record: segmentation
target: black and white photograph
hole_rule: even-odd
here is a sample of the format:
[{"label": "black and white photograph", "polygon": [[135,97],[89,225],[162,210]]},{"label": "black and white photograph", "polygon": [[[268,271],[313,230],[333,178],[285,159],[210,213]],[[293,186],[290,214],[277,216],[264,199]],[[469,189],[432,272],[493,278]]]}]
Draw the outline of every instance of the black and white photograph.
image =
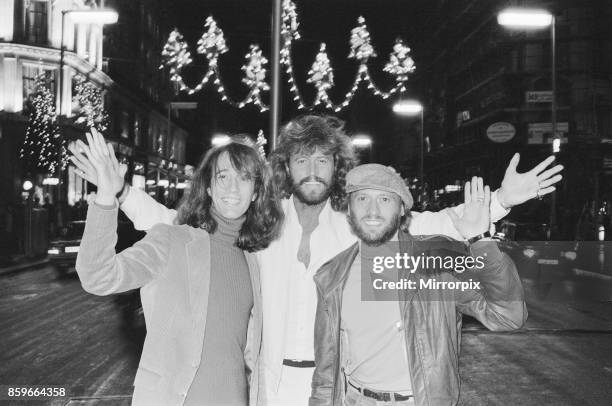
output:
[{"label": "black and white photograph", "polygon": [[603,0],[0,0],[0,406],[600,406],[612,404],[612,2]]}]

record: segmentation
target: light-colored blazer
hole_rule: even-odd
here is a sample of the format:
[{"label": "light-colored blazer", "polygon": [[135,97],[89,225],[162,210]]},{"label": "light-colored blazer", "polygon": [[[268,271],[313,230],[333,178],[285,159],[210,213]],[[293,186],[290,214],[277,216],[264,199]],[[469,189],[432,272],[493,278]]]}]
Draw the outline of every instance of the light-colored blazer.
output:
[{"label": "light-colored blazer", "polygon": [[[83,287],[87,292],[98,295],[105,295],[140,288],[147,330],[145,342],[135,381],[132,405],[143,406],[163,406],[182,405],[201,361],[210,284],[210,239],[206,231],[185,225],[175,226],[160,224],[152,228],[144,239],[119,254],[115,253],[117,221],[117,208],[107,210],[93,203],[88,210],[86,226],[77,259],[76,268]],[[261,404],[259,392],[262,315],[259,268],[253,254],[244,252],[250,273],[254,303],[249,322],[245,358],[249,381],[249,399],[252,406]]]}]

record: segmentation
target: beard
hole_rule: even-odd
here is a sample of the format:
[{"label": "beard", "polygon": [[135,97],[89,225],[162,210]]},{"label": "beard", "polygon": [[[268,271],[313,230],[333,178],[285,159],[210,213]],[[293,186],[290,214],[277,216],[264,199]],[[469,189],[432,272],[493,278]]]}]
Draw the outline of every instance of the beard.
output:
[{"label": "beard", "polygon": [[347,217],[348,222],[353,233],[363,242],[370,246],[376,247],[384,244],[390,240],[396,233],[399,229],[401,224],[401,215],[398,213],[393,216],[390,220],[380,231],[374,232],[367,232],[362,226],[357,219],[356,220],[351,212]]},{"label": "beard", "polygon": [[[292,192],[297,198],[301,202],[307,205],[317,205],[327,200],[331,193],[331,189],[330,185],[326,181],[319,177],[315,176],[311,176],[306,178],[301,179],[297,184],[294,181],[292,188]],[[304,192],[302,187],[305,183],[314,181],[320,182],[323,186],[323,189],[319,192]]]}]

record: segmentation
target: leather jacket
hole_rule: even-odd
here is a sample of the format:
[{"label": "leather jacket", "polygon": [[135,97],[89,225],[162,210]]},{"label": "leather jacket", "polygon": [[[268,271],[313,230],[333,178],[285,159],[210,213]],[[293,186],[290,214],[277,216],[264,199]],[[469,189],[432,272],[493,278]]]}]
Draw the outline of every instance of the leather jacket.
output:
[{"label": "leather jacket", "polygon": [[[404,325],[406,353],[416,406],[436,406],[457,405],[459,398],[460,381],[458,369],[458,357],[460,349],[462,313],[475,317],[491,331],[508,331],[522,328],[527,317],[523,288],[513,262],[507,255],[501,253],[494,241],[479,241],[470,246],[460,245],[464,255],[484,256],[484,267],[477,272],[481,290],[452,291],[450,298],[435,297],[441,293],[428,289],[407,289],[399,291],[398,303]],[[342,406],[346,387],[344,371],[346,344],[344,333],[341,329],[341,308],[343,291],[353,263],[360,250],[358,242],[322,266],[314,277],[317,288],[318,300],[315,327],[315,367],[309,406],[327,405]],[[400,232],[400,251],[410,255],[427,251],[422,249],[425,245],[436,242],[451,241],[447,237],[439,236],[416,237]],[[439,272],[434,275],[438,281],[458,281],[458,275],[452,272]],[[418,278],[421,270],[413,274],[404,273],[409,279]]]}]

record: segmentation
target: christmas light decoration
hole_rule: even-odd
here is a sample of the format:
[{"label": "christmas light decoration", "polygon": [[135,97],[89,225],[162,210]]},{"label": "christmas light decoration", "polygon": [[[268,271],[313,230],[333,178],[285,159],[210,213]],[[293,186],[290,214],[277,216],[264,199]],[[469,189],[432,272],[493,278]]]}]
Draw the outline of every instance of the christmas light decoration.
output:
[{"label": "christmas light decoration", "polygon": [[50,90],[50,77],[46,74],[41,74],[35,80],[34,90],[29,101],[32,108],[27,125],[24,143],[20,153],[20,158],[24,160],[28,169],[54,175],[60,164],[64,169],[68,162],[66,142],[62,139],[55,109],[54,97]]},{"label": "christmas light decoration", "polygon": [[[361,82],[365,82],[368,89],[375,95],[385,99],[396,93],[405,93],[409,74],[415,70],[414,62],[409,55],[410,49],[398,38],[384,70],[395,78],[396,83],[390,90],[384,91],[374,83],[367,66],[369,59],[377,56],[364,18],[360,16],[357,21],[357,26],[351,30],[349,58],[357,61],[359,65],[353,84],[341,102],[336,104],[330,99],[328,92],[334,85],[333,70],[323,42],[308,75],[307,82],[313,84],[318,91],[312,104],[307,103],[296,83],[292,57],[292,43],[300,39],[297,9],[294,2],[290,0],[282,0],[282,14],[280,62],[284,69],[292,96],[299,110],[322,105],[326,108],[338,112],[347,107],[360,87]],[[238,108],[243,108],[248,104],[257,105],[262,112],[268,109],[261,97],[262,92],[269,90],[269,86],[265,81],[267,59],[261,55],[261,51],[258,46],[252,45],[247,57],[248,63],[242,68],[246,75],[242,80],[249,88],[249,94],[241,101],[235,101],[229,97],[221,80],[218,62],[219,55],[229,51],[223,32],[213,18],[209,15],[204,26],[205,32],[198,42],[197,52],[208,59],[208,69],[198,84],[192,88],[186,85],[181,75],[181,69],[193,61],[181,34],[176,29],[172,31],[162,52],[163,61],[160,68],[169,68],[171,81],[176,83],[178,90],[193,94],[199,91],[211,80],[222,100]]]},{"label": "christmas light decoration", "polygon": [[266,157],[264,146],[267,144],[267,140],[265,137],[263,130],[260,129],[257,136],[256,144],[259,154],[265,161]]},{"label": "christmas light decoration", "polygon": [[405,84],[408,79],[408,74],[414,72],[415,66],[413,59],[409,56],[410,48],[404,44],[402,40],[398,38],[393,48],[393,52],[390,55],[390,61],[385,66],[383,70],[395,76],[401,92],[405,92]]},{"label": "christmas light decoration", "polygon": [[360,16],[358,19],[358,26],[351,30],[351,36],[350,40],[351,50],[348,57],[354,59],[367,61],[371,57],[377,56],[371,43],[370,35],[366,25],[364,17]]},{"label": "christmas light decoration", "polygon": [[84,124],[89,128],[94,128],[102,134],[107,130],[109,117],[104,107],[103,90],[80,74],[75,77],[76,85],[76,93],[75,98],[79,105],[79,111],[76,117],[75,122],[79,124]]},{"label": "christmas light decoration", "polygon": [[326,52],[326,47],[325,43],[321,43],[320,50],[316,57],[311,69],[308,73],[309,76],[308,83],[313,83],[317,89],[317,94],[313,105],[317,106],[324,102],[327,108],[333,108],[333,104],[329,98],[327,91],[334,85],[333,72],[329,59]]},{"label": "christmas light decoration", "polygon": [[266,58],[262,56],[262,52],[258,45],[250,45],[250,51],[246,56],[247,64],[243,65],[242,69],[246,75],[242,80],[250,89],[249,94],[246,99],[246,103],[250,102],[260,107],[261,112],[267,110],[268,108],[261,99],[261,93],[269,90],[269,85],[265,82],[266,72],[265,65],[269,62]]}]

